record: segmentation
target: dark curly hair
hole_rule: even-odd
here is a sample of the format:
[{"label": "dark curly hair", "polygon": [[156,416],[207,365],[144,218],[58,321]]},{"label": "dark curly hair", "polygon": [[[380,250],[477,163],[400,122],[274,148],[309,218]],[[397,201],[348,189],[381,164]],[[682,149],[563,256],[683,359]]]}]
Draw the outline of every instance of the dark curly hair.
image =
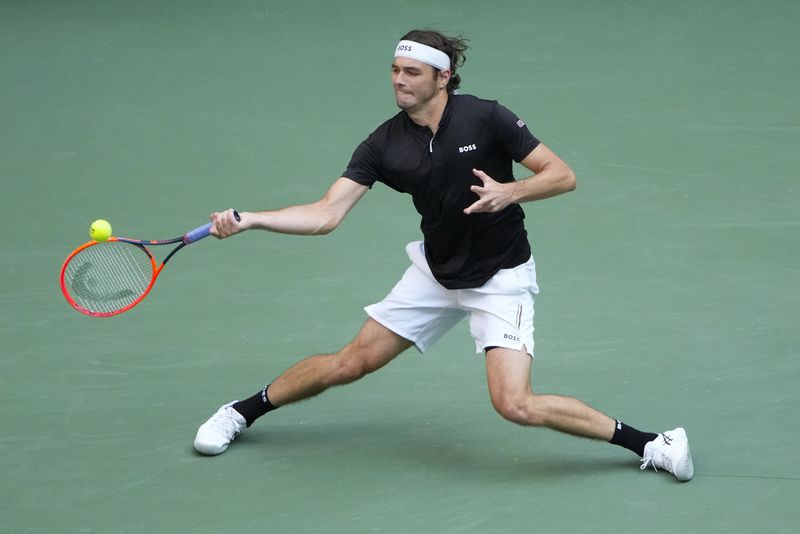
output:
[{"label": "dark curly hair", "polygon": [[435,48],[445,53],[449,56],[451,64],[450,70],[451,76],[447,86],[447,92],[452,93],[459,88],[461,79],[457,72],[457,68],[461,67],[466,60],[465,52],[468,47],[466,39],[461,36],[449,37],[435,30],[411,30],[400,39],[414,41]]}]

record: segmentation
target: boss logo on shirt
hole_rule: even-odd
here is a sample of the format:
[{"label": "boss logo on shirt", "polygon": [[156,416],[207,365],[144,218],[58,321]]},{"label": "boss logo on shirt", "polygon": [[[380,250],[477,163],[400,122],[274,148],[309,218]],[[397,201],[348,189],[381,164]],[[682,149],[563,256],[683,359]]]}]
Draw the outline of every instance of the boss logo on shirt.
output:
[{"label": "boss logo on shirt", "polygon": [[459,148],[459,153],[463,153],[476,150],[476,148],[477,148],[475,144],[472,144],[460,147]]}]

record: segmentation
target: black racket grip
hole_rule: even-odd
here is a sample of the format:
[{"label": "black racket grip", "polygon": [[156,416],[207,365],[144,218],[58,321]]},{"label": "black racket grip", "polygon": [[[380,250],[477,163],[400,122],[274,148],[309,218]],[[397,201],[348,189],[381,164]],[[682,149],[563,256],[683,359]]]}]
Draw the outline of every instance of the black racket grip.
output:
[{"label": "black racket grip", "polygon": [[233,215],[237,222],[239,222],[241,221],[241,217],[238,211],[234,209],[233,214]]}]

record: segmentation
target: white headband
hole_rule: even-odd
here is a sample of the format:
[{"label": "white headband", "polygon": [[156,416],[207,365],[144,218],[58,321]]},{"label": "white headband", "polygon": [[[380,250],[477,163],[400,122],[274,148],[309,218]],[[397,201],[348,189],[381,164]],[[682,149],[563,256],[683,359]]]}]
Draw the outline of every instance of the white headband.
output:
[{"label": "white headband", "polygon": [[394,57],[405,57],[416,60],[434,67],[440,70],[450,70],[450,59],[447,54],[435,48],[413,41],[405,40],[401,40],[396,48]]}]

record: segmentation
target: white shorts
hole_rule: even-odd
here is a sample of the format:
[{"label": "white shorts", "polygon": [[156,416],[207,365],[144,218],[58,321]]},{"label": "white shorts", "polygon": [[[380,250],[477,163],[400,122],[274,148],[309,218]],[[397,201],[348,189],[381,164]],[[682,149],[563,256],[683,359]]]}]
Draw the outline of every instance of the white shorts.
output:
[{"label": "white shorts", "polygon": [[470,317],[470,332],[475,341],[476,352],[482,352],[488,347],[501,347],[516,350],[525,349],[532,358],[534,351],[534,301],[533,296],[538,293],[534,261],[532,257],[525,263],[514,268],[501,270],[485,284],[479,288],[450,290],[445,288],[435,280],[426,261],[422,241],[416,241],[407,245],[406,250],[412,264],[389,294],[380,302],[364,308],[370,317],[397,334],[413,342],[419,351],[423,353],[466,316]]}]

